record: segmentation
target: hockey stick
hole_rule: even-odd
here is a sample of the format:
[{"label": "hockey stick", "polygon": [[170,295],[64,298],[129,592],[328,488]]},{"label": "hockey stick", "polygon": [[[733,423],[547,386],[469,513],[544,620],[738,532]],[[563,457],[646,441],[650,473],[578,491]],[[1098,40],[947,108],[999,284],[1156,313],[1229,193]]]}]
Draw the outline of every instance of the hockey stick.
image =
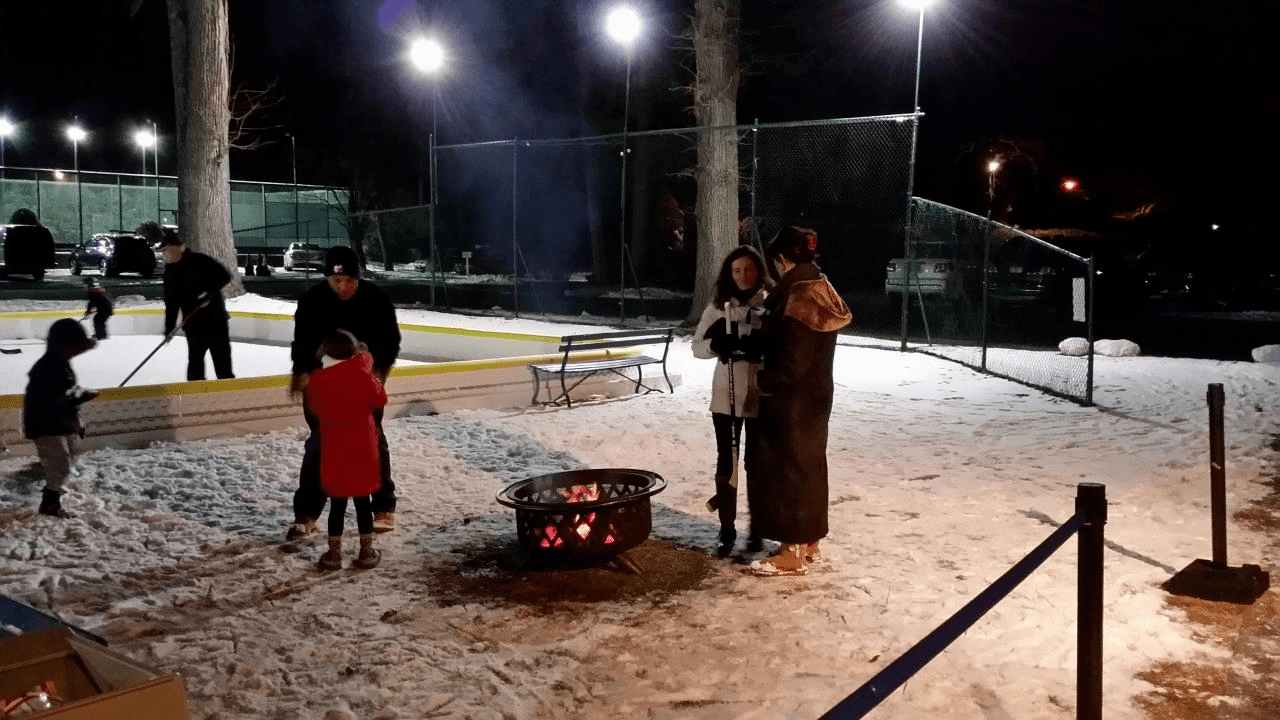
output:
[{"label": "hockey stick", "polygon": [[196,315],[205,305],[197,305],[190,313],[184,315],[181,321],[165,337],[120,384],[118,387],[124,387],[131,378],[166,344],[188,323],[190,319]]}]

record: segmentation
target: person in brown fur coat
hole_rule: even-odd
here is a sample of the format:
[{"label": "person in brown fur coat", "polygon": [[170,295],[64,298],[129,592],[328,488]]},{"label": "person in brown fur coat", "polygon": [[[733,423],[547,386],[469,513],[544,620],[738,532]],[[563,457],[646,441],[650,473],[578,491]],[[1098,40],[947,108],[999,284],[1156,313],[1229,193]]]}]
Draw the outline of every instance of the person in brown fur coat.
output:
[{"label": "person in brown fur coat", "polygon": [[834,390],[833,369],[837,332],[853,321],[849,308],[817,266],[817,234],[811,229],[793,225],[782,228],[765,252],[781,278],[764,305],[767,311],[762,327],[763,364],[756,378],[760,396],[756,432],[748,435],[745,465],[749,482],[748,502],[753,533],[782,543],[771,557],[751,564],[756,575],[805,575],[808,564],[820,558],[818,542],[828,534],[827,437]]}]

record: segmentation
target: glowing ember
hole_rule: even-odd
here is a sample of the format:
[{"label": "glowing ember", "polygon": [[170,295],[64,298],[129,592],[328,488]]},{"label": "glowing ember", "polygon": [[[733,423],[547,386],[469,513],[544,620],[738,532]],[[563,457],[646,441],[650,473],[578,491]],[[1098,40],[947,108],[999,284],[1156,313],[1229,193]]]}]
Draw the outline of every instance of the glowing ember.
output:
[{"label": "glowing ember", "polygon": [[573,503],[597,501],[600,497],[601,489],[599,484],[594,483],[589,485],[574,485],[566,488],[562,488],[561,492],[567,502]]}]

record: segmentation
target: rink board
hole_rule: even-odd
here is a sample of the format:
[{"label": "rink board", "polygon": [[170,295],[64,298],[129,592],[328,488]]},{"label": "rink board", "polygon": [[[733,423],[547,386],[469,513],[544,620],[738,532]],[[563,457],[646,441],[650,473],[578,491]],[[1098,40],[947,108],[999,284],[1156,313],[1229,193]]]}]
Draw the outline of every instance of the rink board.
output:
[{"label": "rink board", "polygon": [[[81,416],[88,430],[82,449],[144,447],[156,441],[182,441],[231,436],[305,426],[299,403],[288,397],[289,375],[278,375],[101,389],[101,396],[81,407]],[[465,408],[513,408],[530,406],[534,391],[528,364],[560,361],[559,337],[407,324],[401,324],[403,358],[429,360],[429,364],[393,368],[387,382],[388,402],[386,417],[446,412]],[[232,340],[287,345],[293,337],[293,317],[286,315],[232,312],[230,325]],[[63,311],[0,313],[0,340],[44,337],[54,320],[77,316]],[[22,395],[0,395],[0,437],[14,453],[31,454],[35,449],[21,433]],[[157,308],[118,311],[112,318],[112,335],[163,335],[163,311]],[[633,392],[634,382],[601,376],[583,383],[572,394],[575,401],[596,397],[617,397]],[[673,384],[679,384],[679,375],[671,375]]]}]

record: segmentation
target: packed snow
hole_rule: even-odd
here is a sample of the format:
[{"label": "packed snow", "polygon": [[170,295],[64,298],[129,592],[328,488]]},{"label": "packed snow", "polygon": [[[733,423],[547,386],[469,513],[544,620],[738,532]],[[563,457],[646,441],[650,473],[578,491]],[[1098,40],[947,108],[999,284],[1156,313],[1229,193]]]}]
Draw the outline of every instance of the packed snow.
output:
[{"label": "packed snow", "polygon": [[[517,407],[398,418],[386,422],[400,502],[397,530],[377,538],[385,556],[377,569],[323,573],[315,567],[323,542],[291,554],[282,550],[305,430],[84,454],[63,504],[77,516],[65,521],[35,514],[41,484],[24,456],[0,459],[0,592],[104,636],[114,648],[161,671],[181,673],[194,718],[363,718],[817,718],[961,607],[1071,516],[1078,482],[1105,483],[1109,502],[1105,588],[1105,708],[1111,720],[1146,717],[1133,700],[1152,687],[1134,676],[1159,661],[1222,655],[1225,651],[1194,633],[1181,612],[1166,606],[1159,584],[1195,558],[1210,556],[1207,382],[1225,385],[1228,504],[1237,509],[1262,496],[1276,469],[1278,364],[1145,357],[1096,357],[1095,407],[1085,407],[927,355],[868,347],[846,335],[837,351],[835,400],[829,438],[831,533],[822,546],[827,560],[802,578],[757,578],[745,569],[753,554],[715,558],[717,521],[702,505],[713,489],[714,441],[707,407],[713,361],[692,359],[687,337],[673,344],[670,365],[684,380],[675,392],[602,399],[565,408]],[[1074,718],[1076,553],[1074,540],[873,713],[876,718]],[[659,548],[670,567],[645,567],[645,575],[702,567],[693,586],[597,600],[533,598],[518,587],[543,582],[635,582],[615,569],[516,572],[501,560],[514,538],[514,517],[493,495],[512,481],[563,469],[631,466],[661,473],[669,487],[654,497],[653,534],[640,549]],[[400,309],[400,321],[562,335],[579,324]],[[136,365],[151,343],[114,338],[77,361],[83,385],[98,368],[112,385]],[[1273,565],[1268,537],[1230,521],[1230,561]],[[287,372],[283,348],[258,356],[236,347],[237,374]],[[293,304],[249,295],[228,302],[231,310],[292,313]],[[0,311],[83,307],[8,300]],[[355,551],[354,519],[347,518],[347,565]],[[740,498],[739,537],[746,535],[745,498]]]}]

